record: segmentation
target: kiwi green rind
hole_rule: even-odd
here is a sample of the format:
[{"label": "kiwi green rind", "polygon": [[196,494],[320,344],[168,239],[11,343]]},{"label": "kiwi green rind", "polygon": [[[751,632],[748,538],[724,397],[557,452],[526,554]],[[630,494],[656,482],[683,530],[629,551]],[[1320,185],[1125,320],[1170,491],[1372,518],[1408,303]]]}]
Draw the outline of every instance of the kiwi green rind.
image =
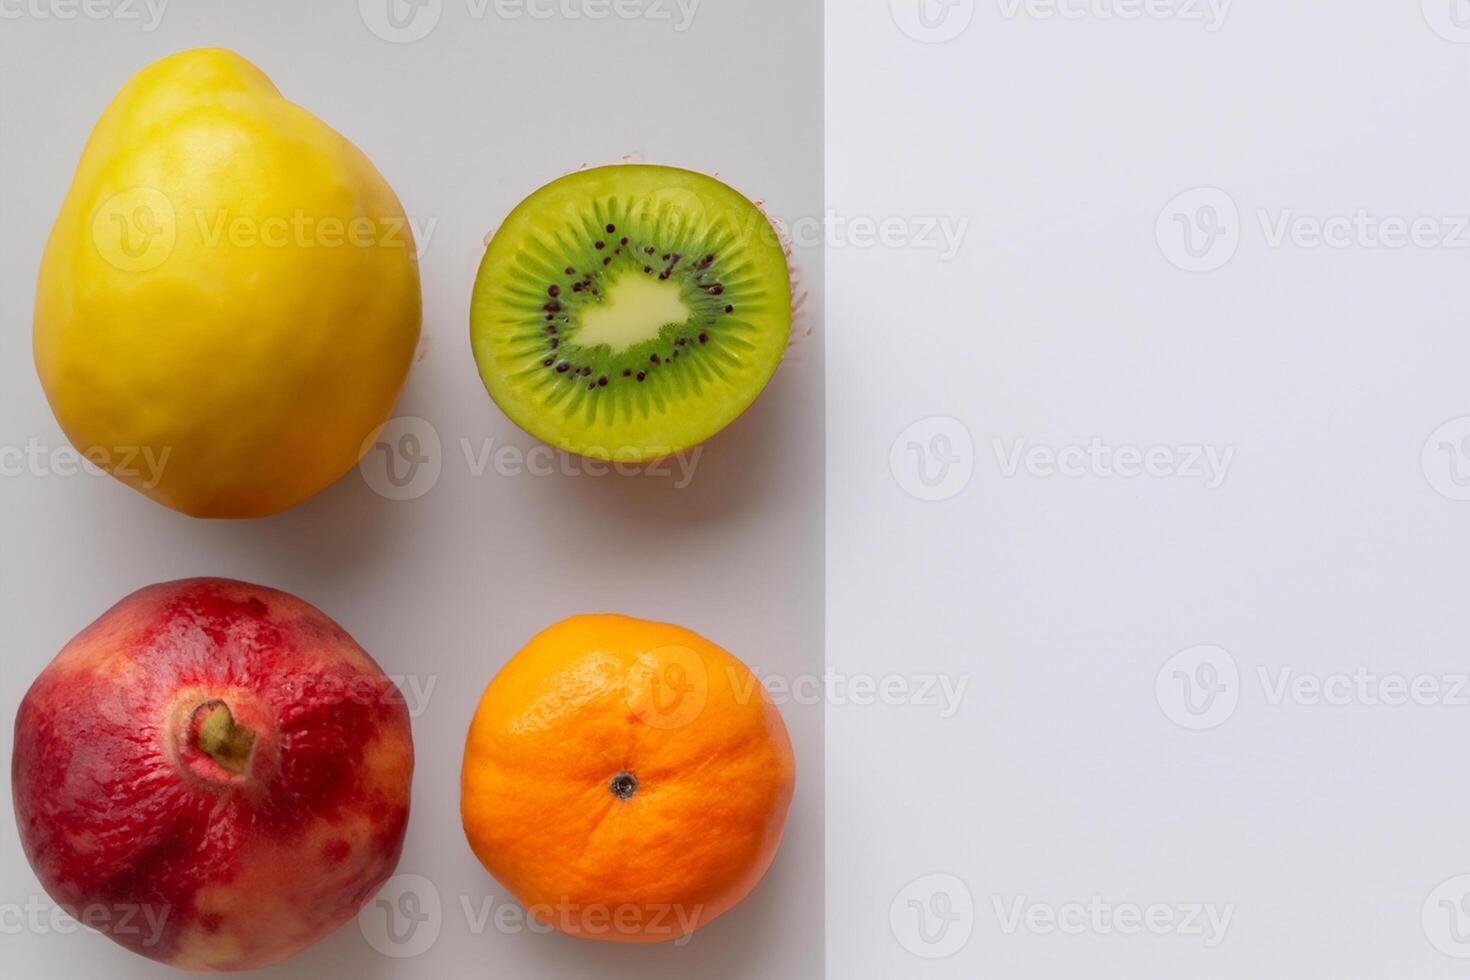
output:
[{"label": "kiwi green rind", "polygon": [[[650,165],[618,165],[579,171],[544,186],[515,208],[491,239],[479,269],[471,308],[471,341],[482,378],[491,396],[513,421],[538,438],[567,451],[596,458],[633,462],[662,458],[706,441],[744,412],[770,380],[790,339],[791,287],[784,245],[762,212],[743,195],[714,178],[688,170]],[[630,275],[676,287],[689,318],[680,322],[647,325],[650,336],[622,350],[577,344],[582,317],[616,294],[618,284]]]}]

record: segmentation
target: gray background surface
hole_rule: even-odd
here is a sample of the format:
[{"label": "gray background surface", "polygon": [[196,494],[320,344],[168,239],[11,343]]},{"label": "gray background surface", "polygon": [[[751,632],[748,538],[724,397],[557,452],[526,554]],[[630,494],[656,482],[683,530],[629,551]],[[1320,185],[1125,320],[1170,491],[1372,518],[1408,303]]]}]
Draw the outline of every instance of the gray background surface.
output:
[{"label": "gray background surface", "polygon": [[[718,173],[789,221],[820,219],[822,204],[822,11],[817,3],[782,0],[701,0],[687,23],[677,3],[645,4],[639,19],[567,17],[599,6],[502,7],[443,0],[434,29],[411,44],[376,37],[356,3],[172,0],[153,30],[144,5],[93,8],[142,18],[55,18],[67,5],[6,6],[0,41],[0,447],[65,447],[30,364],[30,312],[39,252],[90,127],[122,81],[153,58],[196,45],[227,45],[258,64],[282,90],[357,143],[392,183],[411,217],[434,228],[422,245],[426,341],[397,413],[428,420],[440,441],[439,475],[416,500],[388,501],[358,472],[283,517],[247,524],[202,524],[164,510],[105,477],[30,471],[0,479],[0,619],[7,627],[0,691],[0,750],[9,757],[11,717],[31,679],[68,639],[125,593],[155,581],[207,573],[256,581],[299,594],[337,618],[390,672],[432,692],[414,727],[418,758],[412,822],[400,872],[423,877],[440,904],[437,939],[408,959],[382,956],[355,923],[269,975],[281,977],[815,977],[823,961],[822,704],[785,704],[801,775],[785,843],[771,873],[750,900],[679,948],[618,946],[474,925],[490,900],[506,897],[472,857],[458,824],[458,773],[465,729],[482,687],[531,634],[570,613],[607,610],[677,621],[712,637],[769,677],[820,674],[823,645],[822,355],[819,333],[803,339],[755,409],[707,448],[687,488],[674,477],[633,478],[472,472],[487,440],[525,452],[535,445],[494,407],[479,382],[467,343],[468,300],[485,233],[528,192],[581,164],[615,162],[626,155]],[[95,935],[6,925],[0,932],[0,957],[9,976],[172,976]],[[44,900],[16,842],[6,779],[0,794],[0,908]],[[822,250],[812,244],[795,255],[809,291],[805,327],[819,323]],[[425,933],[394,952],[417,952]]]},{"label": "gray background surface", "polygon": [[[1456,0],[1236,0],[1219,29],[1178,15],[1207,11],[1199,2],[961,0],[930,4],[927,30],[912,0],[862,4],[828,4],[828,202],[840,218],[969,219],[963,247],[948,261],[897,234],[893,248],[845,237],[829,251],[829,650],[846,673],[933,672],[972,680],[958,714],[912,704],[829,708],[830,975],[834,977],[1433,980],[1470,975],[1470,849],[1470,702],[1461,683],[1470,669],[1466,555],[1470,553],[1470,442],[1470,307],[1465,159],[1470,158],[1470,5]],[[1212,491],[1190,476],[1054,475],[1003,465],[1018,441],[1058,451],[1096,439],[1107,446],[1235,448],[1225,481]],[[1224,941],[1208,948],[1199,934],[1007,927],[1016,901],[1054,913],[1097,896],[1105,903],[1234,906]],[[1430,218],[1450,243],[1379,248],[1350,228],[1347,247],[1272,242],[1280,221],[1355,219],[1359,209],[1392,240],[1396,222]],[[1351,693],[1343,706],[1273,692],[1283,678],[1327,682],[1359,672],[1442,684],[1435,704],[1392,704]],[[1204,643],[1222,647],[1237,667],[1199,731],[1177,725],[1178,669],[1193,680],[1202,661],[1170,660]],[[923,501],[920,459],[932,481],[952,459],[947,500]],[[1185,272],[1181,218],[1212,271]],[[1208,203],[1223,234],[1207,248]]]}]

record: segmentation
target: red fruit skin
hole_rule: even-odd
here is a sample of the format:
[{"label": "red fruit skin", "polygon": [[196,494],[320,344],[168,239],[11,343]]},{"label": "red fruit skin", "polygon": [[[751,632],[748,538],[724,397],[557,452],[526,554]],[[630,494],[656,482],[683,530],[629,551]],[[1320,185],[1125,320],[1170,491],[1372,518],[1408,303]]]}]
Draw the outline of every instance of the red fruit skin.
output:
[{"label": "red fruit skin", "polygon": [[[203,971],[255,969],[278,962],[314,943],[351,918],[393,872],[400,855],[408,818],[413,755],[408,711],[396,686],[344,630],[314,607],[285,593],[233,581],[200,579],[151,586],[124,599],[69,643],[28,690],[16,719],[11,776],[20,838],[30,863],[52,899],[130,950],[177,967]],[[223,768],[197,746],[198,706],[221,700],[257,737],[244,774]]]}]

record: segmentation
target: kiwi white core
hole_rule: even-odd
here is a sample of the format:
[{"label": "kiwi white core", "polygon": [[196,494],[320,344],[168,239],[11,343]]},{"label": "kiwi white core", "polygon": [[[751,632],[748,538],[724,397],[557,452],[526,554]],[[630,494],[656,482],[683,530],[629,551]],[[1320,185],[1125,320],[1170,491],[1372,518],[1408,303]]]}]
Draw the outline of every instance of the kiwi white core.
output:
[{"label": "kiwi white core", "polygon": [[576,345],[583,348],[606,345],[615,353],[657,337],[662,327],[671,323],[685,323],[693,313],[683,300],[680,286],[676,283],[637,276],[624,276],[607,288],[602,303],[585,308],[579,314],[580,325],[575,338]]}]

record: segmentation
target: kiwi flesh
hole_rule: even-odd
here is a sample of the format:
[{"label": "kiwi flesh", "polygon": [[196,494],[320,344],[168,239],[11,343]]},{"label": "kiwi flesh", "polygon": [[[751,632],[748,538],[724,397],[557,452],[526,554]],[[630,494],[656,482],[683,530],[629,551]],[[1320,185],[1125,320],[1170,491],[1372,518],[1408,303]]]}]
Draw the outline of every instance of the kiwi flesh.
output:
[{"label": "kiwi flesh", "polygon": [[573,454],[632,463],[662,458],[706,441],[743,413],[769,382],[789,341],[792,314],[790,277],[783,244],[761,210],[738,192],[712,177],[683,169],[645,165],[617,165],[577,171],[538,190],[512,212],[491,239],[479,269],[471,309],[471,341],[480,373],[491,396],[513,421],[538,438]]}]

